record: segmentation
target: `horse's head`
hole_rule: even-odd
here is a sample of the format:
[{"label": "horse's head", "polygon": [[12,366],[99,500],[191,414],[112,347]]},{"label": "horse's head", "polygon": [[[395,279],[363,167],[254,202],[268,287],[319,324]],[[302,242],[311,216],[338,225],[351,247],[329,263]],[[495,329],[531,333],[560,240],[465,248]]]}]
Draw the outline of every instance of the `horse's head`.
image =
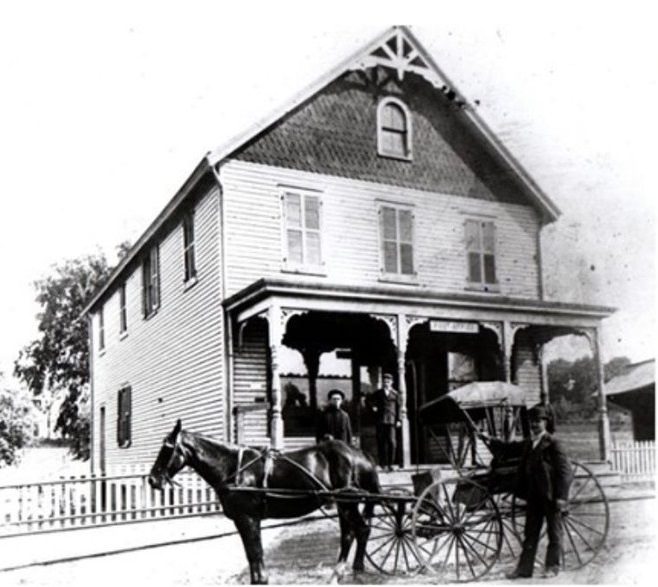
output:
[{"label": "horse's head", "polygon": [[148,481],[152,488],[162,490],[167,483],[171,483],[174,476],[186,465],[187,457],[186,452],[181,443],[181,430],[182,426],[180,418],[178,419],[173,429],[165,438],[155,462],[148,477]]}]

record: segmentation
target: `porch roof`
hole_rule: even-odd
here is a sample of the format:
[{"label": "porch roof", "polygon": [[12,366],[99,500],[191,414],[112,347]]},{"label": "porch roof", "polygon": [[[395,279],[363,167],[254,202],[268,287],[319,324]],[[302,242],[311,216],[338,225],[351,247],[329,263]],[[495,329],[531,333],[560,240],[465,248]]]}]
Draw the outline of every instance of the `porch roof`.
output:
[{"label": "porch roof", "polygon": [[359,312],[366,311],[389,313],[409,313],[420,316],[431,315],[454,317],[465,319],[494,319],[506,315],[515,320],[529,320],[533,322],[572,325],[573,321],[582,321],[582,326],[593,326],[616,311],[613,307],[508,297],[495,294],[450,293],[433,290],[391,285],[361,286],[281,278],[262,278],[224,300],[224,308],[241,322],[261,313],[275,301],[284,306],[304,310]]}]

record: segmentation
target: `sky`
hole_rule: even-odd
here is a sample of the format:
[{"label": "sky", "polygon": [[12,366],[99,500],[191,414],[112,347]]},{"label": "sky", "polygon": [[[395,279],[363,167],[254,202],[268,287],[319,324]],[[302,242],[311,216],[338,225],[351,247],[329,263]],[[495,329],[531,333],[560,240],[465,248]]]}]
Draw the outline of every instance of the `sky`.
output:
[{"label": "sky", "polygon": [[136,240],[181,185],[205,153],[244,131],[391,25],[406,23],[469,102],[479,101],[479,113],[564,213],[544,236],[547,294],[555,300],[611,305],[619,310],[603,324],[603,359],[624,355],[635,361],[653,357],[655,322],[655,191],[648,178],[653,175],[658,94],[658,47],[653,18],[645,3],[489,2],[365,2],[297,3],[241,2],[238,8],[220,2],[153,3],[27,2],[0,5],[0,268],[3,282],[0,291],[0,372],[10,375],[19,350],[37,335],[33,281],[47,275],[53,263],[101,250],[113,259],[117,243]]}]

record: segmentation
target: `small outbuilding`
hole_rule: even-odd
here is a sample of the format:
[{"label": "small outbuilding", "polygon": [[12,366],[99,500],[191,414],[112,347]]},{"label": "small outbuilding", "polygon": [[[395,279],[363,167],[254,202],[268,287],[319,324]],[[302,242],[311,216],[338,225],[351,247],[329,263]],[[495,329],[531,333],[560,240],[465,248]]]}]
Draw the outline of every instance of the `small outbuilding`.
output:
[{"label": "small outbuilding", "polygon": [[639,441],[650,440],[655,440],[655,359],[628,365],[625,372],[611,379],[605,386],[605,392],[607,399],[632,412],[634,439]]}]

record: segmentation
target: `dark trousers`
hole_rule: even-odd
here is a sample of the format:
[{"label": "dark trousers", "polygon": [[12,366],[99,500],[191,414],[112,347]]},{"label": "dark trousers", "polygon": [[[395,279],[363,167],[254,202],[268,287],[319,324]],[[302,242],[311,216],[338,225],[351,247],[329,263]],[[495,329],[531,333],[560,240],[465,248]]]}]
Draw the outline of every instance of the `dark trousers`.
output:
[{"label": "dark trousers", "polygon": [[537,548],[544,519],[546,519],[547,526],[548,544],[545,564],[545,568],[559,567],[563,534],[562,515],[553,501],[539,499],[527,501],[527,508],[522,551],[518,566],[518,570],[523,574],[528,576],[532,575]]},{"label": "dark trousers", "polygon": [[396,428],[395,424],[388,424],[378,423],[376,428],[379,462],[380,466],[385,467],[392,467],[395,462],[396,452]]}]

